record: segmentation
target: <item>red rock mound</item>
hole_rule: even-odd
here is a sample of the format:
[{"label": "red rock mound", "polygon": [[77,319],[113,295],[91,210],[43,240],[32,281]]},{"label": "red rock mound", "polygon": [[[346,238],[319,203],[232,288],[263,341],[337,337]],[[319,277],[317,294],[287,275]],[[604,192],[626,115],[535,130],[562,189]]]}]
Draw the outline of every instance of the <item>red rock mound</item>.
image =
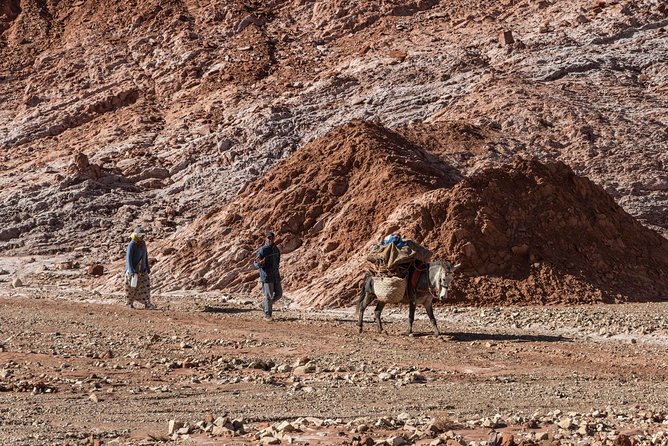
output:
[{"label": "red rock mound", "polygon": [[[266,229],[277,231],[279,244],[284,254],[281,267],[285,289],[296,290],[313,283],[324,284],[324,277],[344,266],[371,240],[379,237],[377,232],[397,205],[430,190],[452,186],[461,178],[441,161],[411,144],[397,133],[367,122],[354,121],[332,131],[318,140],[305,146],[271,170],[257,181],[249,184],[229,205],[199,220],[176,236],[179,242],[162,251],[174,255],[164,260],[156,273],[166,288],[197,285],[209,289],[249,290],[257,284],[257,272],[251,265],[256,250],[263,242],[262,232]],[[301,300],[305,304],[350,302],[350,291],[339,297],[330,289],[325,295],[315,294]],[[359,269],[342,274],[335,274],[335,282],[345,289],[355,288],[348,280],[357,280]]]},{"label": "red rock mound", "polygon": [[352,304],[366,266],[364,258],[370,245],[394,229],[428,247],[439,257],[464,265],[453,283],[449,301],[478,305],[495,304],[572,303],[655,300],[664,298],[668,283],[668,241],[627,214],[604,190],[561,163],[542,164],[536,160],[517,159],[513,164],[485,171],[463,180],[446,164],[397,134],[378,125],[357,121],[341,127],[296,152],[242,191],[234,201],[177,234],[178,242],[163,251],[166,255],[156,272],[164,288],[175,289],[183,286],[248,291],[257,285],[257,272],[251,264],[265,229],[276,230],[283,255],[284,287],[293,300],[304,306],[335,306]]},{"label": "red rock mound", "polygon": [[563,163],[542,164],[534,159],[529,161],[518,159],[511,165],[485,171],[463,181],[450,190],[441,190],[426,194],[399,213],[396,222],[406,232],[412,232],[439,256],[462,262],[462,273],[454,282],[450,298],[454,301],[478,304],[578,303],[658,300],[668,298],[668,241],[655,232],[643,226],[621,208],[604,190],[587,179],[576,175]]}]

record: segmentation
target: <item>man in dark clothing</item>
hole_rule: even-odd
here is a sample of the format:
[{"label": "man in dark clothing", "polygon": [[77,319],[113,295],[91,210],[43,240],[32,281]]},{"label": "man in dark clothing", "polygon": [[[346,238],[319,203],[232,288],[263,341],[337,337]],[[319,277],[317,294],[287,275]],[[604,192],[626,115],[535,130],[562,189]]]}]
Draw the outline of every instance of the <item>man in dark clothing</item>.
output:
[{"label": "man in dark clothing", "polygon": [[279,270],[280,262],[280,252],[278,248],[275,244],[275,234],[270,230],[265,233],[266,238],[265,243],[258,251],[254,264],[259,269],[260,279],[263,289],[264,298],[263,303],[263,309],[266,320],[272,320],[272,307],[274,302],[282,297],[281,279]]}]

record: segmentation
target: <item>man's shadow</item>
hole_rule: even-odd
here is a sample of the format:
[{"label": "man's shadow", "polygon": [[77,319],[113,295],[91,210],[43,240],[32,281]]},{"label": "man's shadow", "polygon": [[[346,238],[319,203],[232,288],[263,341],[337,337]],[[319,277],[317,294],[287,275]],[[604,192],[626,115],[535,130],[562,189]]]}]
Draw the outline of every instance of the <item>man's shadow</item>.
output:
[{"label": "man's shadow", "polygon": [[247,308],[225,307],[215,307],[206,305],[202,311],[206,313],[212,313],[233,314],[246,313],[254,310]]}]

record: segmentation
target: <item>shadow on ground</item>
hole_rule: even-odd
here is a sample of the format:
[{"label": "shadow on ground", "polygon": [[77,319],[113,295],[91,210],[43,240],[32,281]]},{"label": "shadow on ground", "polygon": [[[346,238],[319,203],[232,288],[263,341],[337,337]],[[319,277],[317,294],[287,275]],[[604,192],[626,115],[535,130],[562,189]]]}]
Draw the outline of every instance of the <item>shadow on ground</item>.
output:
[{"label": "shadow on ground", "polygon": [[250,312],[255,310],[248,308],[221,307],[215,307],[206,305],[202,311],[208,313],[213,313],[234,314],[245,313]]},{"label": "shadow on ground", "polygon": [[522,342],[572,342],[572,339],[561,336],[535,335],[513,335],[505,334],[483,333],[467,333],[457,332],[455,333],[444,333],[442,334],[449,337],[454,341],[470,342],[473,341],[499,341]]}]

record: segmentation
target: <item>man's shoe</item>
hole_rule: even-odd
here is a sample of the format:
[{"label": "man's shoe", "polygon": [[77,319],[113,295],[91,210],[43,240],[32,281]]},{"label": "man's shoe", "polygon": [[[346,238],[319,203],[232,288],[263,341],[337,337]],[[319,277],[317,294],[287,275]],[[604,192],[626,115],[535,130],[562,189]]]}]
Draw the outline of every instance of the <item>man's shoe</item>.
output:
[{"label": "man's shoe", "polygon": [[263,320],[264,319],[266,321],[273,321],[273,320],[272,316],[264,316]]}]

